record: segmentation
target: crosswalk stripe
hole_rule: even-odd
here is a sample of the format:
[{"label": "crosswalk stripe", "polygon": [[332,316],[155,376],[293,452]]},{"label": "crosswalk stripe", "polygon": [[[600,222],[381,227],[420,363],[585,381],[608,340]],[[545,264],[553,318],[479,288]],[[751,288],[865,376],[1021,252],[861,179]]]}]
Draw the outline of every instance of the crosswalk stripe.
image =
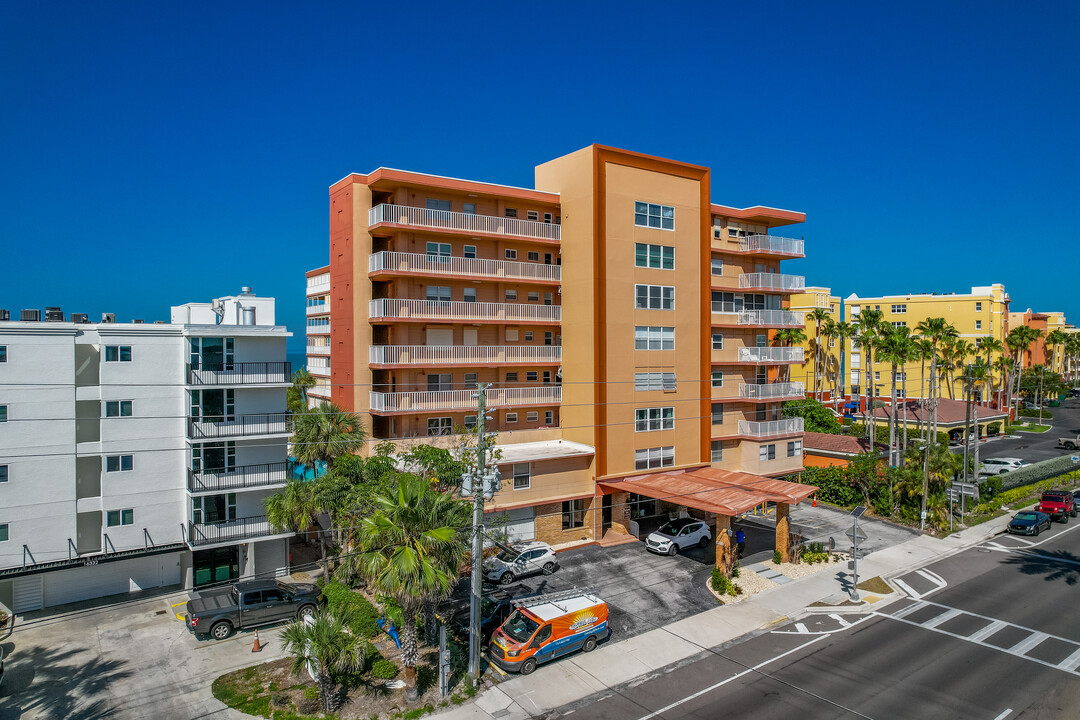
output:
[{"label": "crosswalk stripe", "polygon": [[928,628],[934,628],[962,614],[961,610],[951,609],[921,624]]},{"label": "crosswalk stripe", "polygon": [[1008,649],[1008,652],[1019,655],[1024,655],[1050,636],[1045,633],[1035,631],[1031,636]]},{"label": "crosswalk stripe", "polygon": [[927,607],[927,603],[920,601],[916,601],[915,603],[892,614],[893,617],[898,618],[902,618],[924,607]]},{"label": "crosswalk stripe", "polygon": [[1080,649],[1078,649],[1058,665],[1059,668],[1070,672],[1074,670],[1078,667],[1080,667]]},{"label": "crosswalk stripe", "polygon": [[795,626],[799,633],[807,633],[807,628],[805,624],[801,623],[796,623]]},{"label": "crosswalk stripe", "polygon": [[1008,626],[1008,623],[1001,621],[993,621],[969,637],[970,640],[974,642],[981,642],[1002,629]]},{"label": "crosswalk stripe", "polygon": [[852,625],[838,614],[829,614],[829,617],[833,619],[837,622],[843,627],[849,627]]}]

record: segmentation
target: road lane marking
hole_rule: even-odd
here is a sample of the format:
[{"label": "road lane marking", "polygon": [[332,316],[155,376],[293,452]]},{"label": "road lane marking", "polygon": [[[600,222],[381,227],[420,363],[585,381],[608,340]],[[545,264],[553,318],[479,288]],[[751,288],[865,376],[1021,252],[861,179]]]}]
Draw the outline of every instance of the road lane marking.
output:
[{"label": "road lane marking", "polygon": [[797,630],[798,630],[800,634],[803,634],[807,633],[807,628],[805,624],[801,623],[796,623],[795,626]]},{"label": "road lane marking", "polygon": [[[808,629],[801,630],[774,630],[770,632],[773,634],[788,634],[811,635],[827,635],[841,632],[851,627],[854,627],[873,617],[873,614],[862,614],[859,619],[852,622],[846,621],[834,615],[830,615],[830,617],[835,617],[842,623],[836,628],[828,630],[812,631]],[[796,627],[801,624],[800,622]]]},{"label": "road lane marking", "polygon": [[1080,664],[1080,649],[1078,649],[1059,664],[1058,667],[1063,670],[1070,671],[1075,670]]},{"label": "road lane marking", "polygon": [[674,702],[656,711],[640,717],[636,720],[649,720],[670,710],[719,688],[732,681],[754,672],[765,666],[803,649],[823,639],[826,635],[820,635],[790,650],[760,663],[752,667],[742,671],[726,679]]},{"label": "road lane marking", "polygon": [[897,618],[902,618],[924,607],[928,606],[929,603],[924,602],[918,599],[915,603],[898,611],[891,616]]},{"label": "road lane marking", "polygon": [[1013,712],[1012,709],[1007,709],[997,716],[994,720],[1004,720],[1007,716]]},{"label": "road lane marking", "polygon": [[893,578],[891,581],[913,599],[918,600],[923,596],[913,589],[913,588],[903,581],[897,578]]},{"label": "road lane marking", "polygon": [[850,623],[838,614],[829,614],[829,618],[830,617],[839,623],[842,627],[846,628],[851,626],[851,623]]}]

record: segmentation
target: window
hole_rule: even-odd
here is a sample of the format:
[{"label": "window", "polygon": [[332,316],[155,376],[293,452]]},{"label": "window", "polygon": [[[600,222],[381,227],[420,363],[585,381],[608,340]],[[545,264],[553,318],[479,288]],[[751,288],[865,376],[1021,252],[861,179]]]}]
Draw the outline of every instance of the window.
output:
[{"label": "window", "polygon": [[436,302],[449,302],[451,299],[451,288],[447,286],[426,286],[425,290],[426,294],[426,300]]},{"label": "window", "polygon": [[466,415],[464,418],[464,427],[469,430],[471,430],[477,426],[477,415]]},{"label": "window", "polygon": [[582,527],[584,526],[585,502],[584,498],[575,500],[562,502],[562,529],[567,530]]},{"label": "window", "polygon": [[428,436],[433,436],[450,435],[452,431],[452,417],[435,417],[427,419],[427,432]]},{"label": "window", "polygon": [[105,362],[131,362],[132,349],[131,346],[105,346]]},{"label": "window", "polygon": [[106,401],[106,417],[128,417],[132,416],[132,401]]},{"label": "window", "polygon": [[713,403],[711,406],[711,421],[713,425],[721,425],[724,421],[724,408],[722,403]]},{"label": "window", "polygon": [[723,441],[715,440],[711,441],[710,450],[710,456],[711,462],[723,462]]},{"label": "window", "polygon": [[736,227],[732,226],[728,228],[728,235],[731,239],[732,238],[738,237],[738,231]]},{"label": "window", "polygon": [[476,203],[463,203],[463,213],[468,214],[476,214]]},{"label": "window", "polygon": [[906,327],[907,325],[906,321],[894,321],[891,323],[893,327]]},{"label": "window", "polygon": [[124,509],[122,510],[113,510],[107,512],[107,527],[133,525],[133,509]]},{"label": "window", "polygon": [[669,246],[641,243],[635,243],[635,266],[662,269],[674,269],[674,247]]},{"label": "window", "polygon": [[4,483],[8,482],[9,478],[9,466],[5,464],[6,465],[0,465],[0,483]]},{"label": "window", "polygon": [[7,362],[7,347],[0,344],[0,362]]},{"label": "window", "polygon": [[505,291],[505,300],[509,301],[514,300],[516,301],[518,297],[517,290],[509,290],[509,289]]},{"label": "window", "polygon": [[538,371],[526,371],[526,382],[534,382],[538,381]]},{"label": "window", "polygon": [[553,425],[553,411],[549,410],[545,412],[545,425]]},{"label": "window", "polygon": [[544,384],[550,384],[551,380],[551,371],[543,371],[542,379]]},{"label": "window", "polygon": [[722,388],[724,380],[724,375],[723,371],[712,371],[711,378],[711,383],[712,387],[717,388]]},{"label": "window", "polygon": [[550,292],[546,292],[544,295],[544,304],[548,306],[553,305],[553,294]]},{"label": "window", "polygon": [[540,299],[540,295],[538,291],[529,291],[527,294],[527,302],[534,302],[538,303]]},{"label": "window", "polygon": [[8,409],[7,405],[0,405],[0,422],[7,422],[8,418]]},{"label": "window", "polygon": [[553,214],[549,212],[545,213],[544,214],[544,223],[550,224],[551,223],[553,218]]},{"label": "window", "polygon": [[674,286],[644,285],[635,285],[636,297],[636,309],[644,309],[673,310],[674,300]]},{"label": "window", "polygon": [[880,381],[880,373],[879,371],[875,371],[874,374],[874,380],[876,381]]},{"label": "window", "polygon": [[465,245],[463,249],[463,257],[468,258],[475,259],[477,256],[476,250],[476,246],[469,245]]},{"label": "window", "polygon": [[891,312],[894,314],[899,314],[906,313],[906,304],[892,304],[891,307]]},{"label": "window", "polygon": [[548,346],[552,345],[553,339],[553,331],[545,331],[544,336],[544,345]]},{"label": "window", "polygon": [[476,288],[463,288],[464,292],[463,299],[466,302],[476,302],[477,297],[476,292]]},{"label": "window", "polygon": [[427,391],[431,392],[446,391],[453,390],[453,375],[449,373],[429,373],[427,376]]},{"label": "window", "polygon": [[723,350],[723,337],[722,333],[713,333],[711,337],[712,337],[712,350]]},{"label": "window", "polygon": [[635,432],[645,432],[661,430],[670,430],[674,428],[673,407],[661,407],[659,408],[644,408],[635,410]]},{"label": "window", "polygon": [[666,392],[676,392],[676,377],[674,372],[648,372],[646,373],[635,373],[635,391],[657,391],[662,390]]},{"label": "window", "polygon": [[518,423],[518,412],[507,412],[505,415],[505,422],[509,424]]},{"label": "window", "polygon": [[426,253],[429,259],[436,259],[449,258],[451,254],[451,246],[449,243],[427,242],[426,245]]},{"label": "window", "polygon": [[464,385],[465,389],[473,389],[477,387],[478,383],[478,373],[464,373]]},{"label": "window", "polygon": [[635,326],[635,350],[674,350],[674,327],[644,326]]},{"label": "window", "polygon": [[328,317],[308,317],[306,323],[307,327],[311,328],[315,328],[329,325],[330,321]]},{"label": "window", "polygon": [[514,383],[518,382],[518,372],[506,372],[506,383]]},{"label": "window", "polygon": [[787,442],[787,457],[798,457],[802,455],[802,440],[797,440]]},{"label": "window", "polygon": [[527,254],[527,260],[534,262],[539,262],[540,258],[539,253],[540,252],[530,251]]},{"label": "window", "polygon": [[524,339],[526,342],[530,342],[534,340],[534,335],[533,331],[525,331],[524,334]]},{"label": "window", "polygon": [[982,321],[980,320],[976,320],[975,323],[975,329],[977,330],[981,330],[982,328]]},{"label": "window", "polygon": [[775,444],[769,444],[759,446],[759,461],[767,461],[775,459]]},{"label": "window", "polygon": [[714,276],[723,276],[723,262],[722,258],[713,257],[711,260],[711,274]]},{"label": "window", "polygon": [[129,454],[123,455],[114,455],[106,457],[106,472],[132,471],[133,467],[133,455]]},{"label": "window", "polygon": [[526,422],[538,422],[539,418],[539,414],[538,411],[531,411],[526,413]]},{"label": "window", "polygon": [[515,218],[518,216],[517,209],[513,208],[505,208],[505,217],[510,218]]},{"label": "window", "polygon": [[975,305],[975,311],[977,312],[981,312],[982,310],[982,302],[976,302]]},{"label": "window", "polygon": [[504,255],[505,259],[510,260],[517,260],[517,249],[504,249]]},{"label": "window", "polygon": [[0,542],[9,540],[9,526],[6,522],[0,525]]},{"label": "window", "polygon": [[635,225],[669,230],[674,230],[674,207],[637,201],[635,205]]},{"label": "window", "polygon": [[539,215],[538,211],[529,210],[527,213],[527,219],[533,221],[539,221]]},{"label": "window", "polygon": [[635,469],[650,469],[664,467],[670,467],[674,465],[674,446],[659,447],[635,450]]},{"label": "window", "polygon": [[426,209],[430,210],[451,211],[451,204],[449,200],[441,200],[428,198],[426,201]]}]

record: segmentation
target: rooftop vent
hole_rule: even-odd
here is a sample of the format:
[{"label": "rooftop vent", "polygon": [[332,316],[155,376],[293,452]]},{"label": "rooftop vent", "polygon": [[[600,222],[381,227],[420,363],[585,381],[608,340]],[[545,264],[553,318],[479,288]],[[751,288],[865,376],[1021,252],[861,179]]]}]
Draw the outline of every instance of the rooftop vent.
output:
[{"label": "rooftop vent", "polygon": [[116,318],[115,313],[102,313],[101,318],[101,323],[116,323]]},{"label": "rooftop vent", "polygon": [[10,312],[6,309],[0,309],[0,321],[6,321],[10,320]]},{"label": "rooftop vent", "polygon": [[248,295],[252,294],[252,288],[249,286],[243,286],[241,289],[241,294],[244,295]]},{"label": "rooftop vent", "polygon": [[156,320],[155,319],[154,324],[158,325],[162,325],[167,324],[167,321],[161,320]]},{"label": "rooftop vent", "polygon": [[143,324],[144,322],[144,320],[140,319],[133,319],[132,322],[134,324]]},{"label": "rooftop vent", "polygon": [[88,314],[84,313],[71,313],[71,322],[76,323],[90,323]]},{"label": "rooftop vent", "polygon": [[45,320],[51,322],[64,322],[64,314],[60,307],[45,307]]},{"label": "rooftop vent", "polygon": [[35,322],[40,321],[40,310],[34,309],[24,309],[20,311],[20,321],[29,322]]}]

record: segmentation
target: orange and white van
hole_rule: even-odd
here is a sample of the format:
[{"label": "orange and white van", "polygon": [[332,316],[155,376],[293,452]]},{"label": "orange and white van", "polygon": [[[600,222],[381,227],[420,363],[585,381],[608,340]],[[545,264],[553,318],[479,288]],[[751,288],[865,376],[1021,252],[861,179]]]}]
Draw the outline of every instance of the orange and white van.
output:
[{"label": "orange and white van", "polygon": [[608,609],[606,603],[589,593],[577,590],[561,593],[552,593],[515,601],[515,610],[493,634],[489,647],[489,659],[504,670],[530,674],[539,664],[578,650],[589,652],[610,635],[608,624]]}]

